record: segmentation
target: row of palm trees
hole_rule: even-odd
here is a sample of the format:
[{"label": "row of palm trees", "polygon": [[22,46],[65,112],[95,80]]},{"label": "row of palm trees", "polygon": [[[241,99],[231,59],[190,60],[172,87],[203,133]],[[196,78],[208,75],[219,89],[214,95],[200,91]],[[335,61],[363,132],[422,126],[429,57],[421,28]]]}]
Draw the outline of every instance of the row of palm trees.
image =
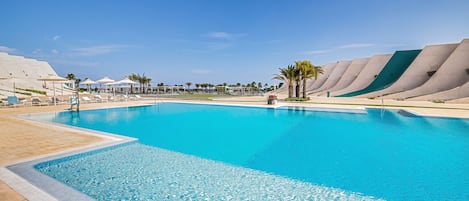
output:
[{"label": "row of palm trees", "polygon": [[[143,72],[143,75],[133,73],[129,75],[128,78],[133,81],[138,82],[140,87],[139,88],[139,92],[141,93],[145,93],[145,87],[150,87],[149,85],[152,79],[148,77],[147,78]],[[133,87],[131,84],[131,88]],[[131,91],[133,91],[132,88]]]},{"label": "row of palm trees", "polygon": [[274,74],[273,79],[284,81],[287,85],[288,89],[288,98],[292,98],[293,94],[293,84],[295,81],[295,86],[296,98],[300,98],[300,83],[302,80],[303,89],[302,98],[306,98],[306,88],[307,80],[314,77],[315,80],[317,80],[319,74],[323,74],[323,69],[318,66],[314,66],[308,59],[303,61],[296,61],[294,65],[289,65],[285,68],[279,68],[281,74]]}]

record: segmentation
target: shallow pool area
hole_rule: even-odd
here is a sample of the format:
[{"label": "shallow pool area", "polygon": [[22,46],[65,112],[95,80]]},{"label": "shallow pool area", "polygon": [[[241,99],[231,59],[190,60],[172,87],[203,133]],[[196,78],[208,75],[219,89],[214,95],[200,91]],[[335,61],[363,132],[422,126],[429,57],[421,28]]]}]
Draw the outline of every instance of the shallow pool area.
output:
[{"label": "shallow pool area", "polygon": [[137,142],[104,151],[35,164],[36,169],[98,200],[108,198],[130,200],[147,199],[166,200],[179,200],[210,198],[215,199],[247,199],[262,200],[276,198],[339,200],[364,199],[409,200],[464,200],[469,198],[469,143],[469,119],[419,117],[402,110],[367,109],[362,111],[317,109],[294,107],[272,108],[227,106],[196,104],[162,103],[156,105],[68,112],[28,115],[25,118],[62,124],[138,138]]},{"label": "shallow pool area", "polygon": [[282,177],[251,169],[234,166],[193,156],[170,151],[137,143],[130,143],[126,145],[95,152],[39,164],[34,167],[41,172],[63,182],[97,200],[281,200],[285,199],[296,200],[373,200],[373,198],[333,188],[315,185]]}]

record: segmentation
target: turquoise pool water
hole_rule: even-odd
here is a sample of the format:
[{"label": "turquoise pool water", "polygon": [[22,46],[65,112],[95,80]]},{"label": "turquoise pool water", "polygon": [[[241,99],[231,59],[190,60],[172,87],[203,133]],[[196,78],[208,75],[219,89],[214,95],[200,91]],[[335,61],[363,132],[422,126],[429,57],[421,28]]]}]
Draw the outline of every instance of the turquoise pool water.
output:
[{"label": "turquoise pool water", "polygon": [[[239,167],[256,170],[306,183],[335,188],[388,200],[469,200],[469,121],[465,119],[415,117],[404,112],[375,109],[367,109],[365,113],[324,112],[287,108],[273,109],[263,108],[188,104],[164,103],[150,106],[105,109],[84,111],[79,113],[65,112],[50,114],[32,115],[31,118],[134,137],[139,139],[139,146],[160,148],[184,154],[229,164]],[[76,184],[72,184],[78,177],[89,178],[89,172],[85,171],[93,168],[98,161],[88,156],[65,160],[48,162],[35,166],[41,171],[83,192],[90,188],[89,183],[105,183],[111,178],[122,178],[104,173],[103,178],[92,177],[90,181],[81,181]],[[109,165],[97,172],[118,172],[123,169],[118,165]],[[120,189],[113,184],[100,186],[102,192],[110,191],[114,193],[123,192],[110,189]],[[100,161],[99,164],[112,164],[120,154],[114,154],[109,161]],[[145,160],[152,157],[153,151],[137,154]],[[158,173],[150,171],[142,177],[149,178]],[[135,160],[135,157],[121,156],[126,160]],[[76,163],[72,161],[85,159],[90,161]],[[112,149],[108,154],[113,155]]]}]

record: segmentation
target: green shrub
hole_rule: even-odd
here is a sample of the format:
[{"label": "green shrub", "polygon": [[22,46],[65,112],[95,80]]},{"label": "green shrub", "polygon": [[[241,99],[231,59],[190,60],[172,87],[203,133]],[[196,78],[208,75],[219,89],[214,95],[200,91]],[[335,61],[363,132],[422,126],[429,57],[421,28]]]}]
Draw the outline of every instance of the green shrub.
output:
[{"label": "green shrub", "polygon": [[32,93],[26,92],[20,92],[16,91],[16,93],[25,95],[30,96],[32,95]]},{"label": "green shrub", "polygon": [[[46,93],[47,92],[33,89],[28,89],[16,88],[20,90],[36,93],[39,94],[46,95]],[[31,93],[28,94],[31,95]],[[18,91],[17,93],[19,93]],[[23,94],[22,92],[21,94]],[[26,93],[25,95],[27,95]]]}]

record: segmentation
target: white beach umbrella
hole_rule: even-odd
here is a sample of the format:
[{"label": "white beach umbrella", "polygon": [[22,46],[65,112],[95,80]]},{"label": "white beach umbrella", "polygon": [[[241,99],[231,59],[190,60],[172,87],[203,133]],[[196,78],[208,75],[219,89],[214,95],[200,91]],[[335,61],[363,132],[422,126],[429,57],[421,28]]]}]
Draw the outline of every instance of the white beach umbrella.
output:
[{"label": "white beach umbrella", "polygon": [[136,82],[131,80],[127,77],[125,78],[124,79],[117,82],[119,84],[136,84]]},{"label": "white beach umbrella", "polygon": [[87,85],[88,91],[89,92],[91,92],[91,88],[90,90],[92,84],[94,84],[98,83],[88,78],[86,78],[83,82],[79,83],[82,84]]},{"label": "white beach umbrella", "polygon": [[116,81],[114,80],[113,80],[108,77],[105,77],[101,79],[96,81],[98,83],[112,83]]},{"label": "white beach umbrella", "polygon": [[124,79],[117,82],[115,83],[118,84],[136,84],[136,82],[131,80],[127,77],[125,78]]},{"label": "white beach umbrella", "polygon": [[54,105],[56,105],[56,101],[55,88],[55,82],[65,82],[70,81],[65,78],[55,75],[51,75],[43,77],[42,77],[37,80],[42,81],[52,81],[53,85],[53,99]]},{"label": "white beach umbrella", "polygon": [[107,90],[107,86],[110,85],[110,84],[115,82],[115,80],[113,80],[106,76],[106,77],[103,78],[96,81],[96,82],[100,84],[100,88],[101,88],[101,84],[104,84],[106,86],[106,90]]}]

